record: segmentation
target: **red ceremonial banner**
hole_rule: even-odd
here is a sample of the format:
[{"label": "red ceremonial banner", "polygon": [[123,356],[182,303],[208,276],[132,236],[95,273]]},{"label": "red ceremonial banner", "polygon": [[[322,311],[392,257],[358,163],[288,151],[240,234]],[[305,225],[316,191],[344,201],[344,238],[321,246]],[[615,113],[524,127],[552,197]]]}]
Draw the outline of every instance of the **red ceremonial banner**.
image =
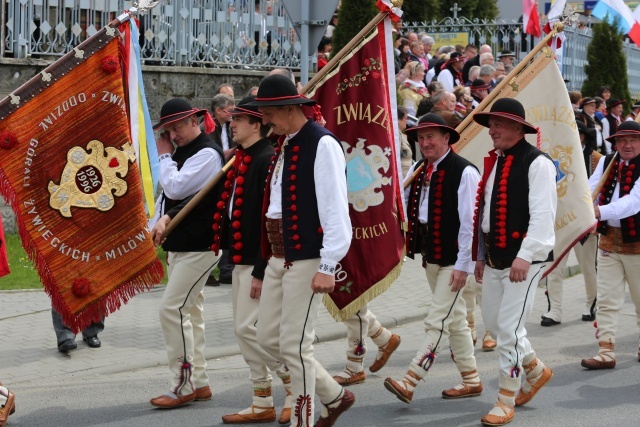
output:
[{"label": "red ceremonial banner", "polygon": [[385,291],[399,275],[404,253],[404,241],[401,226],[403,219],[391,98],[390,94],[395,94],[395,88],[389,84],[387,48],[385,37],[385,18],[354,48],[313,87],[306,94],[319,102],[328,129],[338,137],[344,147],[347,164],[348,195],[353,234],[349,252],[337,267],[335,290],[323,300],[328,310],[336,320],[344,320],[352,316],[365,304]]},{"label": "red ceremonial banner", "polygon": [[0,103],[0,190],[15,212],[22,243],[35,266],[55,309],[60,312],[66,325],[76,331],[116,310],[131,297],[159,282],[164,274],[150,237],[143,205],[139,170],[136,164],[136,154],[132,147],[119,51],[120,38],[117,30],[107,27],[36,76]]}]

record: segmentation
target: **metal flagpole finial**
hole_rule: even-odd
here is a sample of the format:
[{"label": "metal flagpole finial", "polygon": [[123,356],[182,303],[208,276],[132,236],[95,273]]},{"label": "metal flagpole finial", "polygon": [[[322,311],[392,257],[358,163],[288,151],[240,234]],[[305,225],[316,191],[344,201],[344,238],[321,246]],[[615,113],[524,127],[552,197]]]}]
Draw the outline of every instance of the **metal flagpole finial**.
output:
[{"label": "metal flagpole finial", "polygon": [[571,26],[575,25],[579,20],[579,15],[577,11],[577,8],[569,4],[567,4],[564,9],[560,17],[560,21],[566,25]]},{"label": "metal flagpole finial", "polygon": [[136,15],[141,16],[145,15],[148,11],[157,5],[160,1],[150,0],[140,0],[133,3],[133,7],[129,11],[130,14],[136,16]]},{"label": "metal flagpole finial", "polygon": [[403,2],[405,0],[391,0],[391,4],[395,7],[400,8],[402,8]]}]

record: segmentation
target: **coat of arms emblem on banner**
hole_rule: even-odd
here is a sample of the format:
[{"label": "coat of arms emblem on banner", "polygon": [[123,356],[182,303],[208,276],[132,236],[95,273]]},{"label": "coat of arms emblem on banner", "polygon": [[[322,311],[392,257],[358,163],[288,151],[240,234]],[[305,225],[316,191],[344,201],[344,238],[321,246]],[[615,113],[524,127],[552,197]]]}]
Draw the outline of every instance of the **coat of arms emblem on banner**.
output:
[{"label": "coat of arms emblem on banner", "polygon": [[109,211],[115,204],[115,196],[123,196],[127,190],[127,183],[123,178],[127,175],[129,167],[127,163],[136,161],[135,153],[130,143],[123,144],[122,150],[111,147],[104,148],[103,143],[97,140],[92,140],[87,145],[86,150],[79,146],[72,147],[67,154],[67,163],[62,172],[59,185],[50,180],[48,187],[50,195],[50,206],[58,211],[65,217],[72,217],[71,207],[94,208],[103,211]]},{"label": "coat of arms emblem on banner", "polygon": [[384,203],[384,193],[380,190],[383,185],[391,185],[391,178],[383,175],[389,170],[390,164],[388,157],[392,154],[389,146],[384,149],[376,145],[367,145],[365,150],[365,139],[360,138],[354,147],[345,142],[341,142],[346,153],[347,171],[348,200],[355,210],[359,212],[364,212],[371,206],[376,206]]}]

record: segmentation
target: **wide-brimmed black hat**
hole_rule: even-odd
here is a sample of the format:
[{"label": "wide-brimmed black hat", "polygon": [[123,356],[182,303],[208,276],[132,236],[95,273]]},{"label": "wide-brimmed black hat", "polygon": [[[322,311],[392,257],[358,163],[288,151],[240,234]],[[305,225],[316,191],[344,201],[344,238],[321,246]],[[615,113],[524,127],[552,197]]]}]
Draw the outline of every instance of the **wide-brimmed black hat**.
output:
[{"label": "wide-brimmed black hat", "polygon": [[442,117],[434,113],[428,113],[420,118],[416,126],[406,129],[404,133],[417,140],[417,131],[434,128],[438,128],[449,133],[450,137],[448,143],[449,145],[453,144],[459,140],[460,134],[454,129],[448,126]]},{"label": "wide-brimmed black hat", "polygon": [[640,100],[639,100],[635,102],[631,107],[633,109],[640,108]]},{"label": "wide-brimmed black hat", "polygon": [[485,127],[489,127],[489,119],[493,116],[502,117],[524,125],[524,133],[537,134],[537,129],[525,120],[525,110],[523,105],[517,100],[510,98],[499,98],[491,107],[490,112],[478,112],[473,117],[474,121]]},{"label": "wide-brimmed black hat", "polygon": [[626,100],[624,100],[610,99],[607,103],[607,107],[606,105],[607,110],[608,110],[618,105],[620,105],[626,103]]},{"label": "wide-brimmed black hat", "polygon": [[258,107],[253,105],[248,105],[255,100],[255,95],[249,95],[244,98],[231,110],[228,112],[233,116],[245,114],[254,116],[262,119],[262,113],[258,112]]},{"label": "wide-brimmed black hat", "polygon": [[202,116],[208,114],[207,110],[194,108],[191,105],[186,99],[180,98],[173,98],[166,102],[165,102],[161,108],[160,117],[160,121],[152,127],[154,131],[170,123],[184,119],[192,115]]},{"label": "wide-brimmed black hat", "polygon": [[500,52],[497,57],[498,57],[499,60],[502,57],[508,57],[510,56],[515,58],[515,53],[511,51],[507,50],[504,50]]},{"label": "wide-brimmed black hat", "polygon": [[475,90],[489,90],[492,86],[484,82],[484,80],[478,78],[473,81],[470,87],[470,90],[474,91]]},{"label": "wide-brimmed black hat", "polygon": [[623,121],[618,127],[615,134],[611,135],[610,137],[606,138],[607,141],[611,141],[618,137],[627,136],[640,136],[640,123],[633,121]]},{"label": "wide-brimmed black hat", "polygon": [[588,146],[595,147],[597,139],[597,132],[595,128],[588,128],[585,123],[581,120],[577,118],[576,122],[579,133],[585,135],[585,145]]},{"label": "wide-brimmed black hat", "polygon": [[449,58],[442,67],[444,68],[450,64],[457,62],[464,62],[464,55],[459,52],[455,51],[451,53]]},{"label": "wide-brimmed black hat", "polygon": [[297,105],[307,105],[311,106],[316,104],[316,101],[299,94],[294,83],[288,78],[282,75],[276,74],[264,78],[260,84],[255,100],[246,105],[259,107]]}]

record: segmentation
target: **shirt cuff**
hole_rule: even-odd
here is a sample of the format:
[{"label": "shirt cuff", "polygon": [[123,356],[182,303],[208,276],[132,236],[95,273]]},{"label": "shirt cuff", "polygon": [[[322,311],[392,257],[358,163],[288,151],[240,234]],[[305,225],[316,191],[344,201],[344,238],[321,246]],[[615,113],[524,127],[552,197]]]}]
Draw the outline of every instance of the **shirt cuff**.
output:
[{"label": "shirt cuff", "polygon": [[534,253],[528,250],[521,248],[517,255],[517,257],[522,259],[530,263],[531,263],[533,259]]},{"label": "shirt cuff", "polygon": [[335,274],[337,262],[329,259],[323,258],[322,257],[318,268],[318,272],[325,274],[334,276]]},{"label": "shirt cuff", "polygon": [[164,154],[163,154],[158,157],[159,161],[161,161],[165,159],[171,159],[171,154],[166,153]]}]

